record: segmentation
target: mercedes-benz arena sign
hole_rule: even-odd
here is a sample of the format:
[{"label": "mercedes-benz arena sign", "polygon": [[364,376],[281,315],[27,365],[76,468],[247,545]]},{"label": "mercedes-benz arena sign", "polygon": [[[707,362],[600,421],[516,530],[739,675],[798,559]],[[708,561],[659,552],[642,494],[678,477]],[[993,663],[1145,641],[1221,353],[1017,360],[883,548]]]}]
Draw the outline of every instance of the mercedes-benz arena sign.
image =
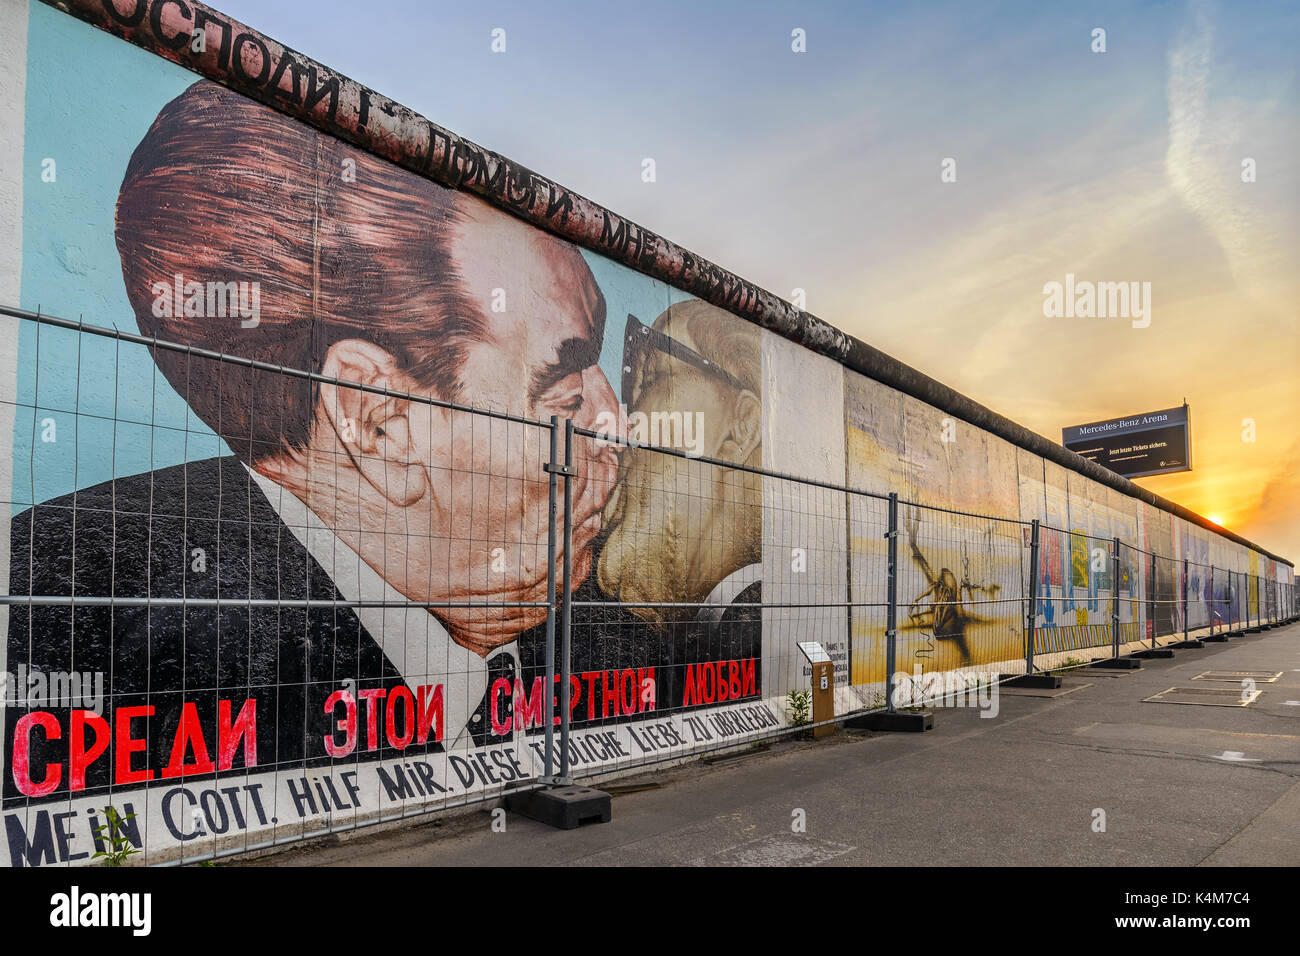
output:
[{"label": "mercedes-benz arena sign", "polygon": [[1123,476],[1131,478],[1191,470],[1190,415],[1188,405],[1180,407],[1064,428],[1062,442],[1066,448]]}]

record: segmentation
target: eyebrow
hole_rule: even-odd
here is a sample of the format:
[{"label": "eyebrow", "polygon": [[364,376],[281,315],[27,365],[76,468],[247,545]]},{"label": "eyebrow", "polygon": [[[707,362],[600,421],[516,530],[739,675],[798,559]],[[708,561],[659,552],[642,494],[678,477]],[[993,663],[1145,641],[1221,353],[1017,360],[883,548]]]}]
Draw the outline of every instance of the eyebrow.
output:
[{"label": "eyebrow", "polygon": [[598,363],[600,352],[600,344],[591,338],[574,338],[563,340],[558,347],[556,361],[534,370],[531,376],[530,389],[530,398],[536,400],[557,383]]}]

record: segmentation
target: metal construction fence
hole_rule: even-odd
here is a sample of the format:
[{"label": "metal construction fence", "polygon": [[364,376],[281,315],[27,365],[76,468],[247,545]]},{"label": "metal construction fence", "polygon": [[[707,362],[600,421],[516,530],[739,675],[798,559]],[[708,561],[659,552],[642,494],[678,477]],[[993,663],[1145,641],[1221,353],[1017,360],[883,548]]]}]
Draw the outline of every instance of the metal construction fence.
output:
[{"label": "metal construction fence", "polygon": [[[501,797],[521,789],[597,778],[810,729],[808,644],[817,643],[834,665],[834,720],[916,704],[896,693],[906,680],[947,673],[989,682],[1296,617],[1294,585],[1016,516],[980,514],[767,469],[743,429],[710,437],[707,454],[566,418],[473,407],[407,389],[283,366],[5,307],[1,311],[68,375],[34,379],[14,396],[15,444],[32,443],[14,458],[4,672],[68,676],[65,691],[37,694],[26,676],[4,710],[4,812],[11,863],[73,863],[105,845],[98,831],[106,805],[134,814],[124,832],[146,862],[177,862],[233,854]],[[160,402],[160,382],[136,377],[164,352],[179,357],[195,382],[219,382],[243,417],[206,426],[190,413],[191,391],[178,388],[184,409]],[[322,412],[306,445],[288,443],[284,409],[303,399]],[[111,350],[113,373],[86,379],[81,358],[88,349]],[[150,471],[120,471],[118,452],[127,444],[150,455]],[[96,706],[69,683],[91,673],[104,678]],[[65,494],[47,497],[46,472],[71,470]],[[89,843],[58,835],[85,820]]]}]

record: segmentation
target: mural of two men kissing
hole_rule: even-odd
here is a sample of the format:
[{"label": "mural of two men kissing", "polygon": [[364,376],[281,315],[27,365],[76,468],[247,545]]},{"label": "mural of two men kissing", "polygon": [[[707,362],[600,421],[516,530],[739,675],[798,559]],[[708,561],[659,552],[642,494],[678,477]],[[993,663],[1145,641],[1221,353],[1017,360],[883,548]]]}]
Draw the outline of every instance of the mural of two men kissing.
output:
[{"label": "mural of two men kissing", "polygon": [[[7,800],[40,798],[192,772],[313,765],[342,755],[393,756],[392,732],[366,730],[365,708],[384,696],[400,699],[397,735],[409,752],[453,750],[541,733],[541,714],[517,715],[542,671],[547,573],[547,430],[533,425],[425,403],[424,397],[543,422],[554,414],[613,439],[577,438],[572,537],[574,725],[639,718],[706,703],[692,677],[699,662],[750,662],[743,697],[760,695],[761,479],[732,465],[762,466],[760,330],[697,299],[669,303],[647,323],[606,314],[606,298],[582,252],[472,197],[428,181],[205,80],[165,106],[129,161],[117,199],[116,238],[127,295],[141,334],[369,387],[368,391],[155,347],[153,362],[193,414],[187,428],[219,435],[224,453],[121,477],[35,504],[12,518],[10,593],[156,599],[117,606],[18,605],[9,613],[8,669],[101,671],[109,675],[105,717],[114,739],[81,775],[39,775],[38,768],[67,763],[71,733],[29,733],[16,756],[12,720],[5,744]],[[656,411],[699,423],[690,457],[623,445],[629,422]],[[197,753],[186,723],[228,728],[248,719],[255,708],[255,732],[241,752]],[[338,727],[346,705],[362,714],[349,750]],[[213,288],[245,307],[212,314]]]}]

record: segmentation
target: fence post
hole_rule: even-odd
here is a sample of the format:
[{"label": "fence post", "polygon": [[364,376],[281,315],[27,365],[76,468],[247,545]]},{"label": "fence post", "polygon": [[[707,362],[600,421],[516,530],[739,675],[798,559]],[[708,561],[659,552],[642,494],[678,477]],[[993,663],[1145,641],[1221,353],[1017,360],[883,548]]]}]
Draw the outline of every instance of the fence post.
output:
[{"label": "fence post", "polygon": [[1026,627],[1025,670],[1026,676],[1033,673],[1033,660],[1035,651],[1037,604],[1039,573],[1040,523],[1039,519],[1034,519],[1031,526],[1030,561],[1030,580],[1028,610],[1028,615]]},{"label": "fence post", "polygon": [[[556,591],[555,572],[556,540],[558,449],[558,416],[552,415],[550,419],[550,454],[545,469],[548,473],[548,486],[547,605],[545,655],[546,685],[548,689],[554,688],[555,666],[555,611]],[[540,781],[548,784],[553,782],[553,751],[554,747],[553,720],[547,720],[545,728],[544,757],[544,772]]]},{"label": "fence post", "polygon": [[897,492],[890,492],[888,502],[887,561],[887,610],[886,689],[887,709],[892,714],[895,709],[893,694],[896,659],[897,617],[897,575],[898,497]]},{"label": "fence post", "polygon": [[1120,539],[1116,536],[1113,541],[1111,588],[1112,594],[1112,631],[1113,657],[1118,658],[1120,642],[1119,584],[1120,572],[1120,557],[1119,553]]},{"label": "fence post", "polygon": [[887,544],[886,658],[885,662],[886,708],[881,711],[874,711],[846,719],[845,725],[851,728],[895,732],[923,732],[933,728],[933,712],[913,709],[905,712],[896,709],[894,677],[897,669],[898,549],[899,522],[898,517],[899,501],[897,493],[891,491],[888,496],[888,529],[884,534]]},{"label": "fence post", "polygon": [[1189,565],[1189,560],[1185,557],[1183,563],[1181,597],[1183,621],[1184,641],[1189,640],[1188,605]]},{"label": "fence post", "polygon": [[1155,649],[1157,645],[1156,588],[1157,562],[1156,554],[1152,551],[1150,567],[1149,614],[1151,633],[1151,648]]},{"label": "fence post", "polygon": [[[572,495],[574,422],[568,417],[565,422],[563,535],[561,653],[560,770],[558,784],[569,785],[570,681],[571,655],[571,604],[572,592],[571,569],[572,533]],[[554,686],[552,682],[544,699],[549,701]]]},{"label": "fence post", "polygon": [[[568,739],[569,733],[572,580],[571,575],[572,525],[572,480],[576,473],[573,463],[574,422],[566,418],[564,462],[560,463],[557,456],[558,415],[550,417],[550,461],[544,465],[549,483],[548,561],[547,572],[548,594],[544,700],[545,738],[545,772],[538,780],[541,788],[522,788],[505,793],[504,799],[507,809],[557,828],[572,829],[583,821],[609,822],[612,815],[610,794],[573,783],[569,777]],[[561,651],[560,748],[559,775],[554,774],[555,683],[556,679],[555,629],[556,591],[555,570],[557,523],[556,475],[564,478]]]},{"label": "fence post", "polygon": [[1215,636],[1215,620],[1217,612],[1217,603],[1214,578],[1215,576],[1215,570],[1212,564],[1209,569],[1210,579],[1210,606],[1209,610],[1210,616],[1210,635]]}]

